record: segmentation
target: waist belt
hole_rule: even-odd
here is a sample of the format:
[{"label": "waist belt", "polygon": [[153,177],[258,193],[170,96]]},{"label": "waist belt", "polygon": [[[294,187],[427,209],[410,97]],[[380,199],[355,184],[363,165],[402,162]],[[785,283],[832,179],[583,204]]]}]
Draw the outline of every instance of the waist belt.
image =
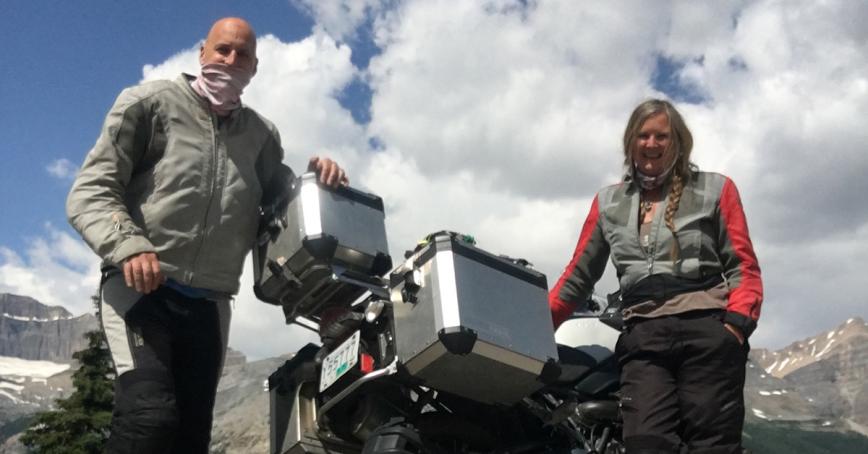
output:
[{"label": "waist belt", "polygon": [[682,294],[710,289],[724,282],[722,274],[716,274],[697,279],[691,279],[665,274],[657,274],[646,277],[620,295],[620,309],[623,310],[640,303],[651,300],[658,301],[665,301]]}]

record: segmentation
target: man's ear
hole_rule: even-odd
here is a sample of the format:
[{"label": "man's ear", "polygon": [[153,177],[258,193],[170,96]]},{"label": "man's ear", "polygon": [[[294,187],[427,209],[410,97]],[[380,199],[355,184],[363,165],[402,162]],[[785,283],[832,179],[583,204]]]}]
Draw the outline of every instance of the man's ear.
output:
[{"label": "man's ear", "polygon": [[199,59],[200,66],[203,65],[204,59],[204,52],[205,52],[204,48],[204,44],[200,46],[200,50]]},{"label": "man's ear", "polygon": [[255,75],[257,73],[258,67],[258,63],[259,61],[257,57],[255,60],[253,71],[253,75]]}]

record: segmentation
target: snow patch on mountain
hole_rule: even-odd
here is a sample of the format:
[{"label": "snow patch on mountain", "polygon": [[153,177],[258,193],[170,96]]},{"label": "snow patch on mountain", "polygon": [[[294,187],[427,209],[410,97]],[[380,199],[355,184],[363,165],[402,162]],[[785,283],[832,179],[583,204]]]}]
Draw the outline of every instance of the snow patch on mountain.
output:
[{"label": "snow patch on mountain", "polygon": [[763,419],[769,419],[762,410],[756,409],[757,408],[752,408],[751,410],[756,417]]},{"label": "snow patch on mountain", "polygon": [[0,356],[0,377],[14,376],[15,377],[28,377],[32,379],[44,379],[62,372],[70,368],[70,364],[62,364],[49,361],[35,360],[28,360],[14,357]]},{"label": "snow patch on mountain", "polygon": [[47,322],[61,320],[68,320],[74,318],[73,316],[56,316],[49,318],[44,318],[21,316],[7,313],[3,313],[2,317],[10,318],[16,320],[36,322]]}]

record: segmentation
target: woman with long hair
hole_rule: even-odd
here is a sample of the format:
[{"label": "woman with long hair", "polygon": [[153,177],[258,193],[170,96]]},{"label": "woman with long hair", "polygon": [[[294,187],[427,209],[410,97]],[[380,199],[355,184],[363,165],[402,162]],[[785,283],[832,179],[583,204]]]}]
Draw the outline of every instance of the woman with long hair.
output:
[{"label": "woman with long hair", "polygon": [[580,302],[587,301],[610,256],[619,280],[619,297],[624,328],[615,349],[621,368],[621,407],[624,425],[623,434],[628,454],[682,453],[741,453],[741,434],[744,417],[743,389],[749,337],[756,327],[763,297],[760,271],[752,245],[738,192],[732,181],[724,175],[700,171],[690,160],[694,140],[683,118],[670,102],[656,99],[640,103],[629,118],[623,140],[626,175],[621,183],[600,189],[593,201],[572,258],[549,296],[555,328],[568,318]]}]

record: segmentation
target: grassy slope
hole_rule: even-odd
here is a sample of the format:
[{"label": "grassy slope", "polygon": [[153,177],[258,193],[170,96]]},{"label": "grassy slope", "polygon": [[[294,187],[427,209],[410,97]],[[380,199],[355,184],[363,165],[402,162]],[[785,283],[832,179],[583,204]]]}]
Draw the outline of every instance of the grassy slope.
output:
[{"label": "grassy slope", "polygon": [[810,431],[795,424],[779,423],[771,423],[762,421],[756,422],[750,421],[745,427],[744,445],[754,454],[861,454],[868,453],[868,438],[854,432]]}]

